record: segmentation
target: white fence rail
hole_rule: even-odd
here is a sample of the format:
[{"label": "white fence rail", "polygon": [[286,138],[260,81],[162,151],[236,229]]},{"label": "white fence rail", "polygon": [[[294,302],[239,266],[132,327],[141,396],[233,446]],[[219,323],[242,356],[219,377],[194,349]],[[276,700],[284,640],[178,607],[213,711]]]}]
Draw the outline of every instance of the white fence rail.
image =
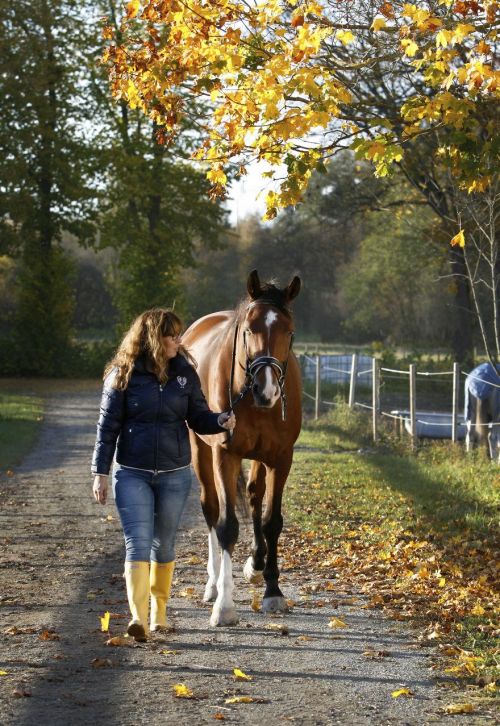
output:
[{"label": "white fence rail", "polygon": [[[303,354],[299,356],[304,380],[315,383],[315,395],[304,392],[304,396],[314,401],[315,419],[319,418],[322,406],[334,406],[335,402],[322,400],[321,387],[323,382],[349,386],[348,403],[350,408],[358,407],[371,411],[372,421],[373,441],[378,441],[378,426],[380,415],[395,419],[399,433],[407,431],[411,437],[412,447],[416,449],[419,437],[438,438],[451,438],[454,443],[465,437],[466,423],[459,409],[460,378],[471,374],[461,371],[458,363],[454,363],[451,371],[436,372],[418,371],[416,364],[411,364],[407,370],[381,367],[378,359],[355,353],[351,355],[317,355],[313,357]],[[452,385],[450,396],[451,412],[417,411],[417,386],[418,376],[430,378],[434,377],[449,380]],[[380,401],[380,391],[382,382],[387,378],[407,379],[409,408],[382,412]],[[371,388],[371,405],[356,401],[356,394],[359,388]],[[490,427],[500,424],[483,424]],[[451,375],[451,379],[442,378]]]}]

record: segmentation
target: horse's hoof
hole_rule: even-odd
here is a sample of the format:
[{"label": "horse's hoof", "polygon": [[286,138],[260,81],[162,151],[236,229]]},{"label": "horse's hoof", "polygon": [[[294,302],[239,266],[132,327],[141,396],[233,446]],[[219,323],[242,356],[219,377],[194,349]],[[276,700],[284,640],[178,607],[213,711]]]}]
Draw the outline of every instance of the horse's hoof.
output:
[{"label": "horse's hoof", "polygon": [[210,624],[212,627],[236,625],[239,619],[235,607],[224,608],[220,608],[215,605],[210,619]]},{"label": "horse's hoof", "polygon": [[263,599],[262,604],[262,611],[265,613],[275,613],[282,612],[280,613],[288,612],[289,609],[286,601],[283,596],[274,596],[272,597],[268,597]]},{"label": "horse's hoof", "polygon": [[252,584],[257,585],[262,584],[264,580],[263,575],[263,571],[259,571],[254,569],[252,563],[252,557],[250,556],[247,560],[244,566],[243,571],[244,576],[247,581]]},{"label": "horse's hoof", "polygon": [[209,582],[207,582],[204,593],[203,598],[203,602],[215,602],[218,593],[216,585]]}]

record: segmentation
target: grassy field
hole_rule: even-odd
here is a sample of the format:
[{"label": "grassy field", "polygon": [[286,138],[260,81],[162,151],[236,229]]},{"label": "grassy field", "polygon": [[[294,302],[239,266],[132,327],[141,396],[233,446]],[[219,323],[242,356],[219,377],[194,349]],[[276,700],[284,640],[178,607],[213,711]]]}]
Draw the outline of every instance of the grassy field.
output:
[{"label": "grassy field", "polygon": [[381,444],[375,449],[370,441],[370,417],[362,412],[351,412],[346,405],[340,405],[318,421],[305,423],[286,490],[285,507],[294,548],[283,556],[291,566],[297,558],[317,562],[327,578],[338,578],[339,582],[349,582],[366,596],[366,607],[381,609],[394,619],[415,621],[421,628],[421,644],[438,644],[446,662],[442,667],[451,675],[467,677],[484,696],[494,697],[500,659],[497,640],[500,630],[498,619],[499,605],[498,518],[500,497],[500,467],[489,462],[481,451],[467,458],[461,447],[453,447],[450,442],[428,443],[412,455],[406,441],[394,440],[389,429],[383,434]]},{"label": "grassy field", "polygon": [[80,380],[76,381],[48,379],[6,379],[0,379],[0,475],[9,472],[22,461],[33,445],[43,419],[43,411],[46,398],[52,394],[59,392],[68,392],[81,389],[85,390],[92,386],[98,386],[99,382]]}]

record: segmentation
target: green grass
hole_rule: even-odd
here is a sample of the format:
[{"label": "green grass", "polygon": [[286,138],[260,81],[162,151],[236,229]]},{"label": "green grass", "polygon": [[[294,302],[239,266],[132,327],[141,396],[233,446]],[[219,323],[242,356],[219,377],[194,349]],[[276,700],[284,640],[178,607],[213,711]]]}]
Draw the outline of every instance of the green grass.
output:
[{"label": "green grass", "polygon": [[[454,446],[449,441],[425,442],[415,454],[410,451],[407,437],[402,440],[395,438],[389,425],[381,430],[381,443],[375,447],[370,438],[371,416],[341,404],[317,421],[305,421],[294,458],[294,464],[285,489],[286,522],[302,532],[302,544],[313,564],[337,555],[341,561],[335,565],[338,578],[357,582],[356,578],[361,573],[359,584],[364,590],[372,577],[375,592],[380,582],[382,560],[385,584],[402,602],[403,612],[410,613],[425,627],[437,622],[447,631],[442,642],[452,641],[480,658],[476,678],[491,678],[499,661],[494,634],[498,627],[494,614],[498,572],[494,563],[499,545],[500,467],[488,460],[482,450],[466,456],[462,445]],[[428,579],[419,579],[418,572],[423,565],[429,570]]]},{"label": "green grass", "polygon": [[91,387],[98,389],[101,385],[99,381],[89,380],[22,379],[5,378],[0,380],[0,474],[20,464],[22,460],[29,452],[36,440],[42,422],[45,399],[52,394],[82,390],[87,390]]},{"label": "green grass", "polygon": [[0,472],[18,465],[31,448],[35,440],[42,420],[43,406],[43,401],[40,395],[8,393],[0,392]]}]

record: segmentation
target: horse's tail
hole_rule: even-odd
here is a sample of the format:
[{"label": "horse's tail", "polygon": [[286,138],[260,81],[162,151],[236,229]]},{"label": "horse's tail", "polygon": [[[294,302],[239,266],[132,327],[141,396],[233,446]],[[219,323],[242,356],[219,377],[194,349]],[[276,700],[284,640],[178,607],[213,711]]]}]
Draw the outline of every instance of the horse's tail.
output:
[{"label": "horse's tail", "polygon": [[246,490],[246,480],[242,468],[240,468],[237,483],[236,508],[241,520],[249,520],[250,516],[250,510]]}]

